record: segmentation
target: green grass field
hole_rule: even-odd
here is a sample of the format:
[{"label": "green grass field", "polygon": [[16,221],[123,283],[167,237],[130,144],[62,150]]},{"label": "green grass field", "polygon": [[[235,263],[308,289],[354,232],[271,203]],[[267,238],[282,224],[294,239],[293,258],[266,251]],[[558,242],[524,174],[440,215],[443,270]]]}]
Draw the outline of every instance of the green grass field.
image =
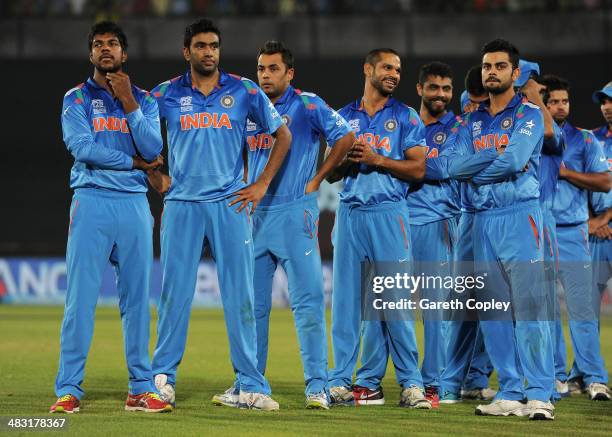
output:
[{"label": "green grass field", "polygon": [[[507,418],[479,417],[474,415],[475,402],[444,406],[437,410],[411,410],[397,407],[399,393],[391,365],[384,383],[386,405],[377,407],[341,407],[326,411],[304,410],[303,378],[291,313],[287,310],[275,309],[272,314],[269,364],[267,372],[274,392],[274,397],[281,405],[281,412],[270,413],[211,406],[210,400],[213,394],[225,390],[233,379],[222,312],[218,310],[195,310],[192,315],[187,350],[179,372],[177,388],[177,409],[170,414],[127,413],[123,409],[127,388],[127,378],[118,310],[114,308],[98,308],[95,333],[87,366],[84,386],[86,393],[80,413],[68,416],[69,434],[88,435],[287,435],[488,435],[505,436],[524,435],[553,436],[572,435],[612,435],[612,402],[591,402],[584,396],[564,400],[558,404],[555,422],[530,422],[525,418],[511,417]],[[53,386],[57,365],[62,307],[0,306],[0,332],[4,333],[0,345],[0,372],[2,379],[0,386],[0,416],[45,416],[54,399]],[[602,321],[602,347],[609,369],[612,362],[612,318]]]}]

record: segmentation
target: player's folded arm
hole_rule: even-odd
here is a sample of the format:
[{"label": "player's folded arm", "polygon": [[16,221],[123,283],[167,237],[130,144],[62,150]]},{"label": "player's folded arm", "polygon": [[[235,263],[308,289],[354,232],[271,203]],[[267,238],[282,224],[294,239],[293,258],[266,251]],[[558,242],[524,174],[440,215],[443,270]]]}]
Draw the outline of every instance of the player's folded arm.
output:
[{"label": "player's folded arm", "polygon": [[143,99],[142,106],[126,115],[132,136],[134,140],[135,147],[144,160],[151,162],[161,153],[163,146],[160,127],[160,120],[157,102],[150,96],[148,95]]},{"label": "player's folded arm", "polygon": [[82,105],[78,104],[73,104],[63,109],[62,118],[62,126],[64,141],[69,151],[77,161],[103,169],[120,170],[131,170],[133,165],[133,161],[132,157],[121,151],[108,148],[103,145],[96,144],[92,135],[88,121]]},{"label": "player's folded arm", "polygon": [[565,138],[561,129],[557,124],[553,122],[553,136],[544,136],[544,139],[542,149],[542,153],[547,155],[556,156],[562,156],[563,151],[565,144]]},{"label": "player's folded arm", "polygon": [[510,176],[523,171],[529,160],[540,138],[543,138],[543,120],[540,112],[530,111],[525,111],[525,115],[521,120],[517,122],[504,152],[498,155],[494,161],[472,178],[473,182],[478,185],[489,184],[500,182],[506,179]]},{"label": "player's folded arm", "polygon": [[449,178],[460,180],[468,180],[486,167],[497,158],[497,152],[493,149],[486,149],[478,153],[474,153],[471,135],[468,125],[463,126],[447,140],[445,149],[440,155],[438,165],[445,170]]}]

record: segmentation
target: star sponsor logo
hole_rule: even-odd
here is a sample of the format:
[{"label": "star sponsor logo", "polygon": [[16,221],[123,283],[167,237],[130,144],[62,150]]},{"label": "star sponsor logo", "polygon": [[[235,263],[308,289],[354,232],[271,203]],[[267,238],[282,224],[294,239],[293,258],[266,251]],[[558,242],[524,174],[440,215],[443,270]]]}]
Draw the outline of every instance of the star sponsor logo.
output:
[{"label": "star sponsor logo", "polygon": [[188,112],[193,111],[192,98],[191,96],[185,96],[180,98],[179,103],[180,101],[180,111],[183,112]]},{"label": "star sponsor logo", "polygon": [[229,108],[233,107],[234,103],[234,97],[228,94],[221,97],[220,102],[221,106],[222,106],[225,108]]},{"label": "star sponsor logo", "polygon": [[433,137],[433,140],[435,144],[441,145],[445,142],[447,137],[446,133],[441,131],[441,132],[436,133]]},{"label": "star sponsor logo", "polygon": [[525,123],[525,127],[529,128],[527,129],[532,129],[535,125],[535,124],[533,120],[529,120],[529,121]]},{"label": "star sponsor logo", "polygon": [[351,130],[355,131],[359,131],[360,129],[360,120],[358,119],[353,119],[348,121],[349,127],[350,125]]},{"label": "star sponsor logo", "polygon": [[287,114],[283,114],[281,117],[282,120],[285,125],[290,126],[291,121],[292,121],[291,117]]},{"label": "star sponsor logo", "polygon": [[268,107],[270,111],[272,119],[275,119],[280,117],[280,115],[272,102],[269,102]]},{"label": "star sponsor logo", "polygon": [[504,129],[509,129],[512,125],[512,118],[510,117],[506,117],[508,118],[503,119],[501,123],[501,128]]},{"label": "star sponsor logo", "polygon": [[99,99],[94,99],[91,101],[92,105],[93,113],[95,114],[99,114],[106,113],[106,108],[105,108],[103,100]]},{"label": "star sponsor logo", "polygon": [[389,132],[393,132],[397,127],[397,121],[394,119],[389,119],[391,120],[387,120],[384,124],[384,128]]}]

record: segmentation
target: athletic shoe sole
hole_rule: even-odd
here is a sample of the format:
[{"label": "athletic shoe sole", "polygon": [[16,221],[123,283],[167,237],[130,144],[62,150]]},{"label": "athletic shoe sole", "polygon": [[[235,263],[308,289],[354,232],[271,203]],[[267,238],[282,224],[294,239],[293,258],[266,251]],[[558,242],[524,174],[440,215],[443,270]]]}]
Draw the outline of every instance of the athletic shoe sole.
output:
[{"label": "athletic shoe sole", "polygon": [[62,407],[58,407],[54,410],[50,410],[49,413],[53,413],[70,414],[76,413],[80,411],[80,409],[81,408],[77,407],[70,411],[66,410]]},{"label": "athletic shoe sole", "polygon": [[554,415],[549,415],[545,413],[535,413],[529,416],[529,420],[554,420]]},{"label": "athletic shoe sole", "polygon": [[321,410],[329,410],[329,406],[319,402],[313,401],[311,401],[306,404],[306,409]]},{"label": "athletic shoe sole", "polygon": [[355,400],[354,402],[355,406],[366,406],[383,405],[385,404],[385,400],[383,397],[382,399],[378,399],[370,400],[365,399]]},{"label": "athletic shoe sole", "polygon": [[167,406],[161,409],[150,409],[142,407],[135,407],[125,406],[125,411],[129,411],[133,412],[140,411],[148,413],[162,413],[171,412],[173,408],[169,405],[167,405]]},{"label": "athletic shoe sole", "polygon": [[497,414],[489,414],[483,413],[480,409],[476,409],[475,411],[475,415],[482,416],[506,417],[511,416],[515,416],[522,417],[526,415],[527,415],[522,407],[521,409],[516,409],[511,411]]},{"label": "athletic shoe sole", "polygon": [[214,399],[210,402],[215,406],[224,406],[232,408],[238,408],[238,403],[230,403]]}]

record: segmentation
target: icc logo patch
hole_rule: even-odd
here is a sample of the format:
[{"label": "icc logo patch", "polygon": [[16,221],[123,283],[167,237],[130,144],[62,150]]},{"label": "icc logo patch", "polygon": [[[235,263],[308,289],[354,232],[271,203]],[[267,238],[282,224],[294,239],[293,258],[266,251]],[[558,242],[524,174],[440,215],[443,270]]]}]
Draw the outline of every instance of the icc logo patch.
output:
[{"label": "icc logo patch", "polygon": [[391,120],[387,120],[384,124],[384,128],[389,132],[390,132],[394,131],[397,127],[397,121],[393,119],[389,119]]},{"label": "icc logo patch", "polygon": [[444,143],[447,137],[445,133],[443,132],[437,132],[433,137],[433,139],[434,143],[440,145]]},{"label": "icc logo patch", "polygon": [[99,99],[94,99],[90,102],[92,102],[93,113],[96,114],[106,113],[106,109],[105,109],[103,100]]},{"label": "icc logo patch", "polygon": [[193,110],[192,101],[192,97],[190,96],[185,96],[180,98],[181,112],[188,112]]},{"label": "icc logo patch", "polygon": [[359,131],[360,129],[360,120],[358,119],[353,119],[348,121],[349,127],[350,125],[351,130],[355,131]]},{"label": "icc logo patch", "polygon": [[231,108],[234,104],[234,98],[230,95],[226,95],[222,97],[221,97],[220,101],[221,105],[225,108]]},{"label": "icc logo patch", "polygon": [[281,117],[282,120],[285,125],[289,126],[291,122],[291,117],[289,115],[285,114],[284,113]]},{"label": "icc logo patch", "polygon": [[501,125],[502,129],[507,129],[511,127],[512,125],[512,118],[509,117],[502,120]]}]

